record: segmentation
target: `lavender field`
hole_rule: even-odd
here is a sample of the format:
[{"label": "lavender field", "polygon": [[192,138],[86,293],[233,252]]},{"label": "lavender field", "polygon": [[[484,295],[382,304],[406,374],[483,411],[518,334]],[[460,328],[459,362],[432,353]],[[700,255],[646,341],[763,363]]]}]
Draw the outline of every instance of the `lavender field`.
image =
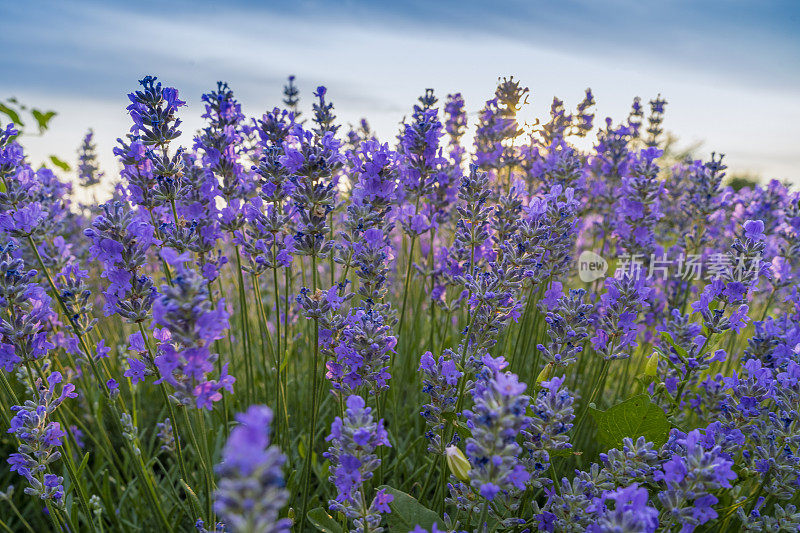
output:
[{"label": "lavender field", "polygon": [[[411,103],[395,137],[377,139],[367,120],[349,127],[336,117],[336,95],[289,78],[273,110],[246,117],[231,85],[211,80],[200,106],[189,106],[165,73],[132,80],[126,102],[131,130],[115,144],[118,170],[101,172],[92,131],[79,148],[74,184],[58,158],[43,167],[28,157],[20,118],[6,113],[0,126],[0,444],[6,465],[0,472],[0,528],[5,531],[394,532],[584,532],[799,531],[800,514],[800,192],[779,181],[738,184],[728,180],[724,156],[683,154],[665,134],[671,108],[660,95],[633,99],[629,114],[610,118],[596,116],[592,91],[575,105],[554,98],[549,113],[526,125],[517,117],[533,96],[517,78],[499,78],[496,91],[469,117],[463,96],[427,89]],[[181,119],[202,115],[203,129],[187,132]]]}]

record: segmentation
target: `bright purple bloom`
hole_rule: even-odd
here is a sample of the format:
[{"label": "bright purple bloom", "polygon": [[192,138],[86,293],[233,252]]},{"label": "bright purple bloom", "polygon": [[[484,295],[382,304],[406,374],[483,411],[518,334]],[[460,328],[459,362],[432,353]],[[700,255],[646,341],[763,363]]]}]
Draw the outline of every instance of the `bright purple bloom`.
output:
[{"label": "bright purple bloom", "polygon": [[276,533],[289,533],[292,521],[278,516],[289,499],[289,493],[284,486],[282,467],[286,458],[276,445],[270,445],[270,425],[272,421],[272,411],[264,405],[253,405],[246,412],[235,415],[238,425],[233,428],[223,450],[221,463],[215,467],[220,479],[214,497],[214,509],[224,521],[227,528],[234,532],[261,531]]}]

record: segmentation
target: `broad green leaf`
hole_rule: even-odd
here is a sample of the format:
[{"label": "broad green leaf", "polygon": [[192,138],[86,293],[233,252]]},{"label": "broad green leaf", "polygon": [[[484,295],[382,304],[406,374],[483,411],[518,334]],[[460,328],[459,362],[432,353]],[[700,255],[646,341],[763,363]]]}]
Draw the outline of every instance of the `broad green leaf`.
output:
[{"label": "broad green leaf", "polygon": [[624,438],[629,437],[633,439],[643,436],[657,447],[666,442],[668,433],[671,427],[662,409],[656,405],[652,403],[648,394],[640,394],[622,402],[604,411],[590,408],[590,412],[597,425],[597,437],[607,447],[620,447]]},{"label": "broad green leaf", "polygon": [[58,167],[65,171],[69,171],[71,169],[70,168],[69,164],[60,159],[56,156],[54,155],[50,155],[49,158],[52,163]]},{"label": "broad green leaf", "polygon": [[0,103],[0,112],[6,115],[10,118],[13,123],[23,126],[24,124],[21,120],[17,111],[9,107],[4,104]]},{"label": "broad green leaf", "polygon": [[37,122],[38,127],[40,133],[44,132],[48,127],[51,119],[56,116],[56,112],[52,111],[42,112],[37,109],[32,110],[32,115]]},{"label": "broad green leaf", "polygon": [[325,533],[341,533],[342,529],[339,523],[321,507],[310,510],[307,514],[308,519],[314,527],[316,527],[318,531]]},{"label": "broad green leaf", "polygon": [[444,527],[443,520],[433,511],[424,506],[417,500],[408,494],[388,486],[384,485],[379,487],[393,496],[393,500],[389,505],[392,511],[386,517],[389,531],[396,531],[400,532],[411,531],[418,525],[430,531],[435,523],[440,527]]},{"label": "broad green leaf", "polygon": [[472,432],[467,426],[465,422],[459,421],[456,425],[456,431],[463,440],[472,436]]}]

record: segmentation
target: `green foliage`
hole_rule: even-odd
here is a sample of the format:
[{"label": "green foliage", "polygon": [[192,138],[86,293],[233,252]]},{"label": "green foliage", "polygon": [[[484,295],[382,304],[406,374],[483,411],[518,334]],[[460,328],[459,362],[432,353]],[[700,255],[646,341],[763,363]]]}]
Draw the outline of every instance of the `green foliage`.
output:
[{"label": "green foliage", "polygon": [[681,361],[685,362],[689,357],[688,353],[685,349],[675,342],[671,335],[667,332],[661,332],[660,336],[662,340],[663,340],[673,348],[681,360]]},{"label": "green foliage", "polygon": [[61,169],[65,171],[69,171],[70,169],[70,165],[56,156],[54,155],[50,155],[49,160],[56,166]]},{"label": "green foliage", "polygon": [[45,111],[35,108],[30,108],[20,102],[15,98],[11,97],[4,102],[0,102],[0,113],[5,114],[17,127],[20,132],[24,132],[25,122],[22,116],[30,115],[37,125],[39,136],[49,129],[51,120],[58,114],[52,110]]},{"label": "green foliage", "polygon": [[[35,135],[42,135],[49,129],[52,119],[57,116],[57,112],[52,110],[41,110],[37,108],[31,108],[25,105],[15,98],[11,97],[0,103],[0,113],[6,116],[14,124],[20,135],[30,133],[25,131],[26,122],[28,122],[28,116],[30,116],[35,124],[37,130]],[[68,173],[71,169],[69,164],[55,155],[49,155],[47,159],[54,166]]]},{"label": "green foliage", "polygon": [[757,176],[750,175],[744,174],[732,174],[727,181],[727,185],[731,186],[736,192],[744,188],[753,188],[760,182]]},{"label": "green foliage", "polygon": [[392,495],[394,499],[389,505],[391,509],[391,513],[386,516],[389,531],[409,531],[418,525],[425,529],[430,530],[436,523],[441,529],[443,526],[443,520],[433,511],[424,506],[416,499],[406,493],[388,486],[384,485],[379,489],[384,489],[387,493]]},{"label": "green foliage", "polygon": [[318,531],[325,533],[341,533],[342,529],[339,523],[321,507],[310,510],[307,514],[307,518]]},{"label": "green foliage", "polygon": [[0,102],[0,112],[6,115],[10,118],[12,122],[18,126],[25,126],[19,115],[17,111],[10,107]]},{"label": "green foliage", "polygon": [[37,109],[34,109],[30,112],[36,121],[39,129],[40,134],[47,130],[50,122],[52,118],[56,116],[56,112],[52,111],[41,112]]},{"label": "green foliage", "polygon": [[604,411],[593,408],[589,408],[597,427],[597,436],[606,448],[620,447],[624,438],[629,437],[635,439],[640,436],[644,436],[648,441],[652,441],[657,448],[666,442],[669,431],[671,427],[662,409],[653,403],[648,394],[640,394],[626,400]]}]

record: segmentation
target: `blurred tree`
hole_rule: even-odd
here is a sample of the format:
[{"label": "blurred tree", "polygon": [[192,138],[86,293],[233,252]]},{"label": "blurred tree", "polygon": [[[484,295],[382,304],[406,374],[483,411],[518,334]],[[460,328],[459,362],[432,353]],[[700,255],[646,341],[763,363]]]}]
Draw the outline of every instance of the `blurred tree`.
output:
[{"label": "blurred tree", "polygon": [[727,184],[736,191],[746,187],[752,188],[759,184],[760,180],[758,176],[749,174],[731,174],[727,180]]},{"label": "blurred tree", "polygon": [[[25,135],[32,135],[41,136],[47,131],[53,118],[57,115],[57,112],[50,110],[42,110],[27,106],[14,97],[10,97],[3,101],[0,101],[0,114],[4,114],[15,124],[20,136]],[[53,165],[65,171],[70,171],[70,165],[53,154],[47,157]],[[31,120],[36,129],[34,134],[27,129],[27,124],[31,124]]]}]

